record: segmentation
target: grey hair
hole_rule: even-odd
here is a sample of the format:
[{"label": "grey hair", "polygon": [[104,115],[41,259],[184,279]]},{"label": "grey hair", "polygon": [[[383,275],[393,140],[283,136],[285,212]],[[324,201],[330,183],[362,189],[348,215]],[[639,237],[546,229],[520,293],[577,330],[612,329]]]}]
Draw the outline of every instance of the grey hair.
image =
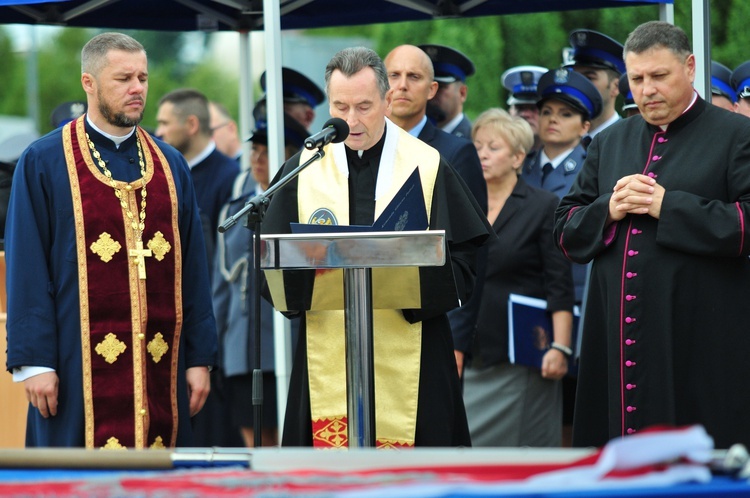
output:
[{"label": "grey hair", "polygon": [[184,121],[191,115],[195,115],[198,120],[201,133],[207,135],[211,135],[209,107],[209,102],[206,96],[198,90],[187,88],[174,90],[162,96],[158,104],[160,106],[166,102],[173,103],[173,113]]},{"label": "grey hair", "polygon": [[114,49],[131,53],[140,52],[146,53],[142,44],[130,36],[121,33],[113,32],[106,32],[98,35],[91,39],[83,48],[81,54],[81,67],[82,73],[86,73],[97,76],[107,63],[107,54]]},{"label": "grey hair", "polygon": [[639,54],[653,48],[664,48],[668,49],[684,60],[692,53],[692,51],[689,40],[685,32],[680,28],[667,22],[659,21],[649,21],[638,26],[634,31],[630,33],[624,45],[624,57],[630,52]]},{"label": "grey hair", "polygon": [[347,78],[351,77],[366,67],[372,68],[375,73],[381,97],[385,97],[390,88],[386,69],[382,60],[376,52],[366,47],[353,47],[344,49],[336,53],[326,66],[325,73],[325,77],[326,93],[329,94],[329,85],[331,76],[335,70],[341,71]]}]

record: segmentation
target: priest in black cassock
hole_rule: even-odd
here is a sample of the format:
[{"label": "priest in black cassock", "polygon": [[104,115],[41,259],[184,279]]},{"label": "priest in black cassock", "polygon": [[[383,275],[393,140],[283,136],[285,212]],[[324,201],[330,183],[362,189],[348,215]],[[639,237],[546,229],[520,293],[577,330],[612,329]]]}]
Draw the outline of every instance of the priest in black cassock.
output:
[{"label": "priest in black cassock", "polygon": [[179,152],[140,129],[148,88],[147,56],[142,44],[121,33],[103,33],[90,40],[82,50],[82,85],[88,99],[88,113],[32,143],[19,160],[11,193],[6,239],[8,298],[8,369],[24,386],[30,403],[27,422],[26,446],[84,446],[88,448],[160,448],[192,445],[190,418],[202,408],[210,389],[209,368],[216,364],[216,335],[204,245],[196,198],[188,167]]},{"label": "priest in black cassock", "polygon": [[719,449],[737,443],[750,444],[747,356],[750,346],[746,315],[750,282],[750,123],[737,115],[706,103],[693,88],[696,60],[684,31],[670,24],[656,21],[642,24],[631,33],[624,47],[630,89],[642,115],[622,120],[598,134],[591,143],[585,163],[569,194],[563,198],[556,213],[555,239],[568,257],[581,264],[594,260],[585,315],[574,422],[573,443],[577,446],[601,446],[611,438],[631,435],[655,425],[703,424]]},{"label": "priest in black cassock", "polygon": [[[468,298],[475,278],[475,254],[490,232],[480,207],[456,172],[444,162],[436,150],[408,134],[385,117],[390,102],[389,85],[385,67],[375,51],[363,48],[344,49],[330,60],[325,75],[331,116],[346,120],[351,130],[345,142],[324,146],[325,157],[309,167],[274,195],[262,226],[265,233],[290,233],[290,222],[350,225],[371,225],[415,169],[419,169],[429,228],[446,231],[449,260],[443,267],[413,269],[412,277],[402,280],[413,288],[411,300],[422,304],[409,309],[374,309],[374,342],[376,423],[376,447],[449,446],[471,445],[446,312]],[[343,311],[303,311],[303,320],[291,378],[282,445],[291,446],[346,447],[347,425]],[[288,289],[303,289],[305,280],[315,276],[312,304],[325,295],[327,285],[341,285],[340,272],[284,272],[284,286]],[[285,163],[276,180],[313,154],[305,150]],[[380,292],[374,276],[374,297]],[[272,275],[268,275],[269,286],[273,288]],[[382,282],[384,287],[397,280]],[[401,276],[410,269],[400,269]]]}]

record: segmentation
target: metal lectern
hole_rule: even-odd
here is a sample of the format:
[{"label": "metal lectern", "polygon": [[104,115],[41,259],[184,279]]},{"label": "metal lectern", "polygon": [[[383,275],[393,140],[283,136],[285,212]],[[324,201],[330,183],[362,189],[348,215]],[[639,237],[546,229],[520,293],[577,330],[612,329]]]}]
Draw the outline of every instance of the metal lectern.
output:
[{"label": "metal lectern", "polygon": [[[419,280],[418,267],[441,266],[446,262],[445,231],[435,231],[363,232],[336,232],[293,234],[268,234],[262,236],[261,268],[265,270],[343,269],[342,293],[338,296],[334,295],[324,303],[312,303],[319,309],[343,309],[345,316],[347,403],[349,426],[349,447],[375,447],[375,413],[373,339],[373,308],[409,309],[421,307],[419,292],[410,292],[406,295],[396,296],[391,292],[373,296],[372,285],[373,269],[400,269],[399,273],[380,273],[380,279],[409,278]],[[269,286],[275,304],[280,311],[278,303],[286,300],[276,298],[274,288],[269,277]],[[415,270],[410,276],[403,271],[404,266]],[[338,227],[325,227],[332,230]]]}]

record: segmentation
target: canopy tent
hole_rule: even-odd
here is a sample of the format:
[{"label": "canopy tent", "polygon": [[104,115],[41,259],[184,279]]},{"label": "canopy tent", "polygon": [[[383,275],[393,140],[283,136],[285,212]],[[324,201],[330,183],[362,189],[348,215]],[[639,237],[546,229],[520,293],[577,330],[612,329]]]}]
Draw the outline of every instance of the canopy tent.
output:
[{"label": "canopy tent", "polygon": [[[263,1],[256,0],[0,0],[0,23],[45,24],[84,27],[102,27],[122,29],[170,30],[181,31],[206,30],[264,30]],[[514,14],[536,12],[603,8],[655,4],[672,4],[673,0],[408,0],[372,0],[355,2],[336,0],[277,0],[281,30],[448,18]]]},{"label": "canopy tent", "polygon": [[[190,31],[236,31],[242,33],[241,52],[240,126],[243,133],[248,134],[251,127],[250,109],[252,105],[247,31],[264,30],[266,42],[266,59],[272,66],[267,68],[269,94],[268,111],[270,116],[281,116],[281,103],[276,104],[272,95],[280,94],[281,86],[280,65],[280,30],[394,22],[400,21],[456,18],[552,11],[621,7],[658,4],[662,6],[661,18],[669,20],[668,6],[671,10],[673,0],[373,0],[352,2],[343,0],[38,0],[0,0],[0,23],[9,24],[13,23],[127,29]],[[281,118],[271,124],[269,140],[280,145],[276,138],[282,136]],[[272,148],[271,164],[280,164],[281,145]]]},{"label": "canopy tent", "polygon": [[[659,4],[661,19],[673,22],[673,0],[358,0],[116,0],[0,0],[0,24],[29,24],[100,28],[187,31],[236,31],[241,33],[240,58],[240,129],[245,137],[251,128],[252,90],[250,67],[249,32],[263,30],[265,39],[265,58],[269,65],[267,69],[267,107],[269,119],[269,164],[274,168],[283,163],[283,103],[281,99],[281,30],[300,29],[406,21],[472,17],[554,11],[608,8]],[[290,362],[289,335],[277,327],[276,344],[286,344],[283,348],[276,347],[279,412],[283,418],[288,377],[287,366]],[[696,88],[704,95],[701,74],[699,69]],[[702,39],[700,45],[694,42],[697,51],[703,49]],[[707,4],[708,0],[692,0],[695,6],[701,1]]]}]

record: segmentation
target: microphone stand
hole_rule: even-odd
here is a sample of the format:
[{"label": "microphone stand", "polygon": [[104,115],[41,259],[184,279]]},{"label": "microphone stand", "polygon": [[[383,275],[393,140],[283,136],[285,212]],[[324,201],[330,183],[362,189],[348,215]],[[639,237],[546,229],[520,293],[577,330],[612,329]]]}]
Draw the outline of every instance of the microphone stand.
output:
[{"label": "microphone stand", "polygon": [[262,416],[263,394],[263,378],[261,366],[261,298],[260,289],[262,281],[260,268],[261,258],[261,224],[272,195],[300,174],[302,170],[317,160],[321,159],[325,154],[321,146],[311,158],[299,165],[267,190],[249,200],[241,210],[229,217],[217,228],[221,234],[235,225],[242,216],[247,216],[245,226],[252,231],[253,271],[253,290],[254,310],[255,314],[252,321],[248,320],[248,333],[251,338],[254,330],[254,347],[252,381],[253,424],[254,440],[254,447],[258,448],[262,446]]}]

